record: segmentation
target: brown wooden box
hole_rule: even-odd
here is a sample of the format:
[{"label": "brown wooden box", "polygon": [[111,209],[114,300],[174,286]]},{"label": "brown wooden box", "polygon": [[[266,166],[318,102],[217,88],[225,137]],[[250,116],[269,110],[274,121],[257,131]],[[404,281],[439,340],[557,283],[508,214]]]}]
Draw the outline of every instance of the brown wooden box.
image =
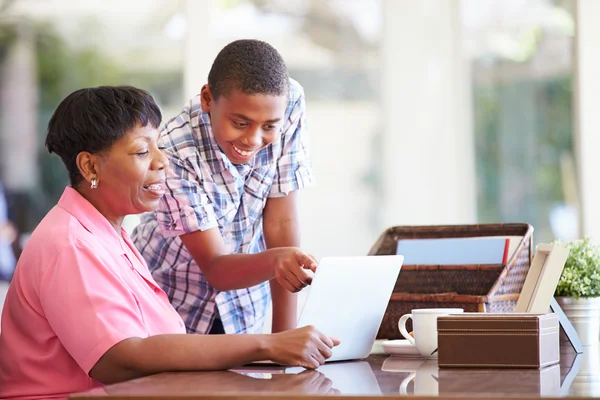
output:
[{"label": "brown wooden box", "polygon": [[559,363],[560,358],[559,339],[559,322],[557,314],[531,314],[509,313],[498,314],[486,313],[465,313],[439,317],[437,321],[438,341],[438,367],[443,368],[541,368]]},{"label": "brown wooden box", "polygon": [[403,265],[379,331],[377,339],[402,339],[397,327],[398,320],[403,314],[410,313],[412,309],[425,308],[463,308],[465,312],[511,312],[515,307],[531,263],[532,255],[532,241],[533,229],[530,224],[520,223],[505,224],[456,225],[436,226],[394,226],[382,233],[370,251],[368,255],[387,255],[396,254],[397,241],[401,239],[419,239],[500,236],[522,236],[521,242],[505,264],[493,265]]}]

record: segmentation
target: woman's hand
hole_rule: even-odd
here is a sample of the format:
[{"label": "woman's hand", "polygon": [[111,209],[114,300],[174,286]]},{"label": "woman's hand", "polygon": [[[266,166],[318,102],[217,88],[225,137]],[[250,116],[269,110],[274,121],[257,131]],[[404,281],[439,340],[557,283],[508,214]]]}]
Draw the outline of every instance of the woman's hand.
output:
[{"label": "woman's hand", "polygon": [[330,358],[332,354],[332,348],[340,344],[339,340],[323,334],[311,326],[301,328],[277,333],[269,336],[269,340],[268,355],[269,359],[279,364],[293,366],[299,366],[310,369],[314,369],[324,364],[326,360]]},{"label": "woman's hand", "polygon": [[318,371],[312,370],[306,370],[297,374],[273,374],[271,379],[265,381],[270,381],[269,386],[265,389],[271,392],[294,393],[312,394],[315,395],[339,395],[340,391],[333,387],[334,382]]}]

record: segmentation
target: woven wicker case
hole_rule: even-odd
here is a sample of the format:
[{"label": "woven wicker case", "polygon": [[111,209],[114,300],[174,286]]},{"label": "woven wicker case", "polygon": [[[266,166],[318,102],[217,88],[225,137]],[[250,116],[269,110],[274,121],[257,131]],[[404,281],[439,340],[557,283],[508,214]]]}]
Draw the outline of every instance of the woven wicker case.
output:
[{"label": "woven wicker case", "polygon": [[396,254],[397,241],[401,239],[451,238],[493,236],[522,236],[521,242],[506,264],[490,265],[403,265],[377,337],[381,339],[401,339],[396,323],[401,316],[418,308],[463,308],[465,312],[512,312],[516,304],[531,263],[532,253],[532,239],[533,229],[531,225],[522,223],[506,224],[459,225],[435,226],[398,226],[387,229],[379,238],[368,255],[387,255]]}]

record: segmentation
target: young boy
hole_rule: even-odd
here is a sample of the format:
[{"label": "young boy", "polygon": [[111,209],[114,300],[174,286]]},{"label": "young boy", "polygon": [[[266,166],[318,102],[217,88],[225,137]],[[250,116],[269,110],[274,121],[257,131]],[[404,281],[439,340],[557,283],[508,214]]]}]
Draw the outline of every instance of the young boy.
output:
[{"label": "young boy", "polygon": [[309,284],[316,265],[314,258],[299,249],[300,237],[296,206],[296,191],[312,183],[313,175],[308,154],[308,134],[305,122],[305,100],[302,86],[290,78],[281,55],[269,44],[256,40],[238,40],[227,45],[217,56],[209,73],[208,82],[178,115],[167,123],[161,133],[162,144],[170,162],[166,182],[155,182],[159,186],[166,185],[166,193],[155,213],[145,215],[133,234],[134,242],[146,260],[155,280],[160,284],[186,323],[188,333],[256,333],[262,331],[269,300],[273,300],[272,332],[296,328],[296,293]]}]

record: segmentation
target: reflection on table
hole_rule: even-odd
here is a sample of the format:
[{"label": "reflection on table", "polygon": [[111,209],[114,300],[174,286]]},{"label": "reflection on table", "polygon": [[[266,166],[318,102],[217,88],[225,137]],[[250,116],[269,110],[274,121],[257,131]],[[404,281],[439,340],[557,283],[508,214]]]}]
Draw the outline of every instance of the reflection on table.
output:
[{"label": "reflection on table", "polygon": [[[584,354],[577,354],[568,348],[561,351],[561,363],[540,369],[438,369],[437,360],[412,359],[389,357],[384,360],[382,366],[382,372],[401,374],[405,376],[398,388],[398,393],[404,395],[437,396],[463,394],[486,395],[531,395],[545,397],[572,396],[583,396],[600,397],[600,351],[597,347],[585,348]],[[383,376],[379,374],[378,382],[384,381]]]},{"label": "reflection on table", "polygon": [[411,395],[449,397],[465,394],[475,398],[484,398],[510,396],[557,397],[561,396],[600,397],[600,349],[594,346],[578,356],[568,348],[561,352],[561,364],[541,369],[438,369],[437,359],[403,358],[381,354],[374,354],[364,361],[344,362],[326,364],[315,371],[307,371],[301,368],[263,367],[244,367],[229,371],[172,373],[165,373],[93,390],[73,397],[79,399],[94,397],[145,396],[149,395],[172,399],[193,395],[201,397],[217,396],[235,398],[243,397],[254,398],[265,396],[288,397],[331,395],[377,397],[383,395]]}]

